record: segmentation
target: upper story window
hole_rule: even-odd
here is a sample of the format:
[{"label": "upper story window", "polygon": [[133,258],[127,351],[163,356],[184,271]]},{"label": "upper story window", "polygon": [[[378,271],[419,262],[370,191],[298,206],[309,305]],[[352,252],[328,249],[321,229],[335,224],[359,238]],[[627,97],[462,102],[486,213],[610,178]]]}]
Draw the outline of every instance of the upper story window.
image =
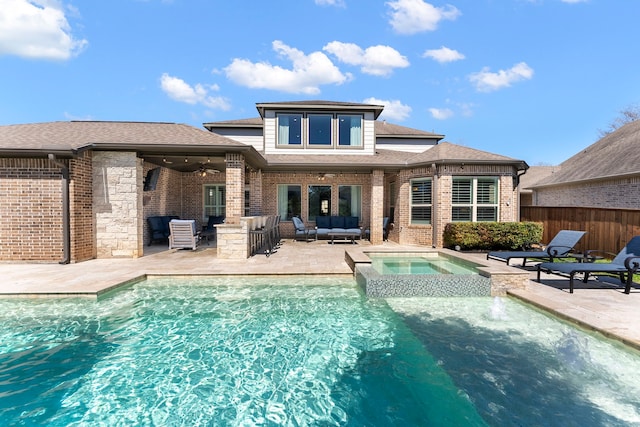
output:
[{"label": "upper story window", "polygon": [[278,124],[278,146],[295,145],[302,145],[302,122],[303,116],[300,114],[277,114]]},{"label": "upper story window", "polygon": [[362,146],[362,116],[358,115],[338,115],[338,146]]},{"label": "upper story window", "polygon": [[309,145],[318,146],[331,146],[332,142],[332,115],[322,114],[310,114],[308,117],[308,141]]},{"label": "upper story window", "polygon": [[465,178],[459,177],[454,177],[452,185],[452,221],[497,221],[498,215],[498,180],[494,177]]},{"label": "upper story window", "polygon": [[277,147],[284,147],[291,148],[296,147],[319,148],[323,147],[332,148],[363,148],[363,125],[364,119],[363,115],[347,114],[307,113],[303,114],[293,113],[277,113]]}]

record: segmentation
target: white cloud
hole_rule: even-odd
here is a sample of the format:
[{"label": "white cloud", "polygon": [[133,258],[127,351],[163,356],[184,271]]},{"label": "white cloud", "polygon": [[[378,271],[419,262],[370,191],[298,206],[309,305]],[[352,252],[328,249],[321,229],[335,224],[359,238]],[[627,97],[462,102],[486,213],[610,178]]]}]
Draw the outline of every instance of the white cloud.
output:
[{"label": "white cloud", "polygon": [[428,57],[433,59],[440,63],[451,62],[464,59],[466,56],[455,50],[443,46],[439,49],[426,50],[423,54],[423,57]]},{"label": "white cloud", "polygon": [[453,116],[454,114],[452,110],[448,108],[428,108],[429,112],[431,113],[432,117],[438,120],[445,120]]},{"label": "white cloud", "polygon": [[390,13],[391,17],[390,23],[394,30],[401,34],[412,34],[427,31],[434,31],[441,20],[454,20],[462,14],[458,9],[451,5],[443,7],[436,7],[421,0],[397,0],[385,3],[394,11]]},{"label": "white cloud", "polygon": [[0,55],[13,55],[26,58],[54,60],[65,60],[80,53],[88,44],[87,40],[74,38],[62,6],[57,0],[3,0],[0,9]]},{"label": "white cloud", "polygon": [[489,92],[511,86],[513,83],[524,80],[528,80],[532,78],[535,71],[524,62],[520,62],[507,70],[500,70],[496,73],[491,73],[487,67],[483,68],[480,72],[474,73],[469,76],[469,80],[475,85],[477,90],[483,92]]},{"label": "white cloud", "polygon": [[193,105],[199,104],[214,109],[229,110],[230,106],[226,98],[210,96],[208,91],[212,90],[216,91],[219,90],[218,85],[210,85],[208,88],[201,84],[197,84],[193,87],[180,78],[174,77],[164,73],[161,77],[160,82],[162,90],[173,100]]},{"label": "white cloud", "polygon": [[290,47],[277,40],[272,43],[273,48],[279,55],[292,62],[292,69],[288,69],[266,62],[254,63],[245,59],[234,59],[231,64],[224,68],[227,78],[242,86],[254,88],[277,90],[289,93],[299,93],[313,95],[320,93],[319,85],[328,84],[341,84],[351,79],[351,75],[342,73],[323,52],[314,52],[308,55],[297,49]]},{"label": "white cloud", "polygon": [[403,104],[398,100],[383,100],[372,97],[363,100],[363,103],[368,104],[380,105],[384,105],[384,109],[379,118],[382,119],[388,119],[394,121],[404,121],[409,117],[412,110],[409,106]]},{"label": "white cloud", "polygon": [[379,45],[369,47],[364,50],[355,44],[333,41],[324,46],[323,50],[333,55],[346,64],[360,66],[362,73],[379,76],[389,76],[395,68],[404,68],[410,65],[406,57],[402,55],[396,50],[388,46]]},{"label": "white cloud", "polygon": [[315,4],[323,6],[331,6],[346,7],[344,0],[315,0]]}]

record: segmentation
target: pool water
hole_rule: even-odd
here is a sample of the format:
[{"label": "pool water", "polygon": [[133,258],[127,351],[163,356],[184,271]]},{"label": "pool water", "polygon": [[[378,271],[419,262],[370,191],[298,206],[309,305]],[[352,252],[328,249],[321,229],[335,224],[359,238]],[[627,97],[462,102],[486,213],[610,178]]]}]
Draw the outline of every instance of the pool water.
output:
[{"label": "pool water", "polygon": [[351,278],[264,277],[182,280],[165,278],[149,280],[97,303],[84,300],[0,301],[0,419],[3,425],[90,426],[168,425],[297,426],[502,426],[507,425],[614,426],[640,423],[640,358],[636,352],[585,333],[509,299],[473,298],[415,298],[365,299]]},{"label": "pool water", "polygon": [[368,254],[372,261],[371,267],[380,274],[406,274],[410,275],[425,274],[443,274],[447,275],[476,274],[477,270],[472,264],[453,258],[442,256],[397,255]]}]

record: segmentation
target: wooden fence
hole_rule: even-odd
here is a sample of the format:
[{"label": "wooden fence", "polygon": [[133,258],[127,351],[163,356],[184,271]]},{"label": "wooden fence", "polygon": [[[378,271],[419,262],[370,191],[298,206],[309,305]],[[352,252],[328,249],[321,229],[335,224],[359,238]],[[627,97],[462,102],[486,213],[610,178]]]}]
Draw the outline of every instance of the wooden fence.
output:
[{"label": "wooden fence", "polygon": [[561,229],[580,230],[588,232],[575,248],[580,251],[595,249],[601,250],[617,254],[621,249],[633,236],[640,235],[640,210],[634,209],[616,209],[598,208],[564,207],[521,206],[521,221],[535,221],[544,223],[543,242],[547,242]]}]

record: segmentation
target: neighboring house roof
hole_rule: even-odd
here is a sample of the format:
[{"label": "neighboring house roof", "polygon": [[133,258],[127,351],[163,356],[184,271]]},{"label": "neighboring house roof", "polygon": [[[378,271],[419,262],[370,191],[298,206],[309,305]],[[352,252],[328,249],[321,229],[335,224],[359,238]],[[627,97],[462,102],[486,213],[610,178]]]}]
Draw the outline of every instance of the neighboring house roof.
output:
[{"label": "neighboring house roof", "polygon": [[531,166],[524,175],[521,176],[520,181],[521,193],[530,193],[532,192],[531,188],[544,179],[555,173],[560,170],[560,166]]},{"label": "neighboring house roof", "polygon": [[559,170],[536,184],[532,188],[607,179],[619,178],[627,176],[640,175],[640,131],[640,119],[623,126],[594,143],[561,164]]},{"label": "neighboring house roof", "polygon": [[67,154],[87,148],[106,149],[140,148],[149,150],[157,147],[165,150],[175,147],[182,150],[218,147],[227,150],[244,149],[248,147],[238,142],[207,131],[183,124],[167,123],[131,122],[71,121],[67,122],[54,122],[0,126],[0,155],[14,155],[33,154],[39,152],[68,152]]}]

